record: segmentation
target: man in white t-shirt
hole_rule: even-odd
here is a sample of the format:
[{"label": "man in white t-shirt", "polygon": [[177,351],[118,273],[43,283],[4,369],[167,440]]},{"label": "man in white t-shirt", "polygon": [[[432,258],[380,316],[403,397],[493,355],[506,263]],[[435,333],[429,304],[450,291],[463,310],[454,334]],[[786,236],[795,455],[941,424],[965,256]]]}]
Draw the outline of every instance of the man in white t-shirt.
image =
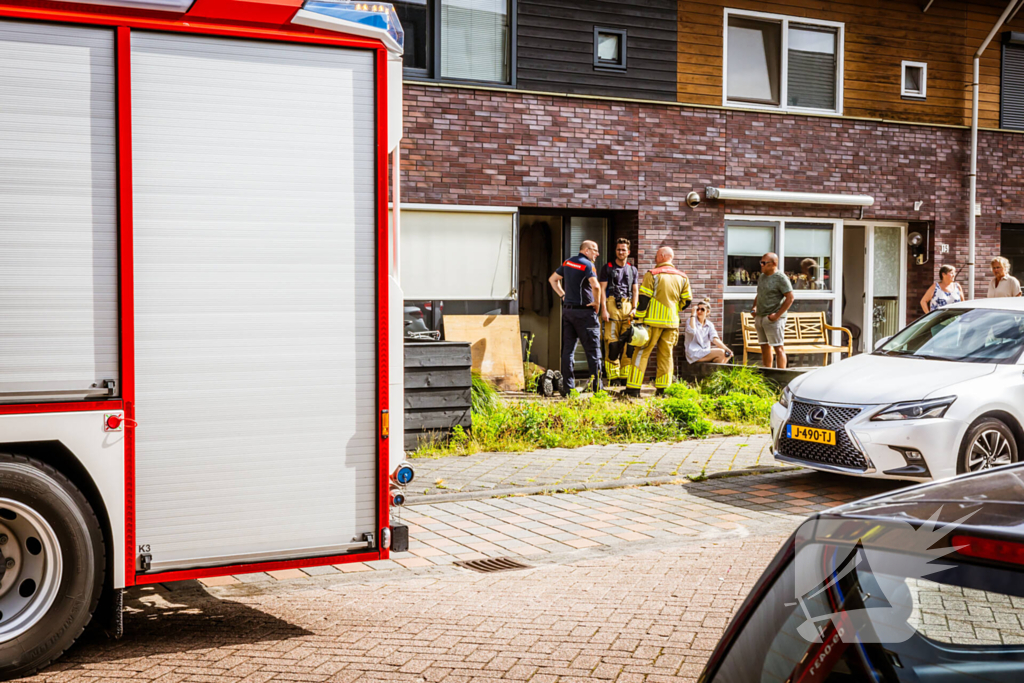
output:
[{"label": "man in white t-shirt", "polygon": [[993,276],[989,281],[987,298],[1018,297],[1022,295],[1022,291],[1020,283],[1017,278],[1010,276],[1010,265],[1008,260],[1003,257],[997,257],[992,260],[991,265]]}]

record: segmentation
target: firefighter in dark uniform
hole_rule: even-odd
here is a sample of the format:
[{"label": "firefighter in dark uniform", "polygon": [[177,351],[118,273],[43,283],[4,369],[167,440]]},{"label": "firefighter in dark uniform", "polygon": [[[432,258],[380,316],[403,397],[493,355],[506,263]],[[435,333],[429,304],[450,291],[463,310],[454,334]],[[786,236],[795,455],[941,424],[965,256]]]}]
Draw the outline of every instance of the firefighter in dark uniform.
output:
[{"label": "firefighter in dark uniform", "polygon": [[548,280],[556,293],[562,300],[562,344],[561,371],[564,379],[563,390],[566,395],[574,386],[574,356],[577,339],[582,343],[586,356],[590,378],[587,383],[596,391],[602,390],[601,373],[600,328],[598,313],[600,306],[600,288],[594,266],[599,253],[596,242],[583,241],[579,254],[563,262]]}]

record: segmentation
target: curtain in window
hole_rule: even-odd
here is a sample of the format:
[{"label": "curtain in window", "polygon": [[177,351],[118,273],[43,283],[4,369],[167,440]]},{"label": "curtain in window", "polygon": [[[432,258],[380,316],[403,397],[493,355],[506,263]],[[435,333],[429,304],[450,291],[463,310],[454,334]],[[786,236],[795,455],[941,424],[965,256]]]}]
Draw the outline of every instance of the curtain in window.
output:
[{"label": "curtain in window", "polygon": [[757,226],[729,225],[728,230],[728,256],[745,256],[758,257],[774,251],[774,244],[775,226]]},{"label": "curtain in window", "polygon": [[517,213],[513,209],[496,213],[419,210],[404,208],[401,214],[401,270],[404,293],[408,299],[495,300],[512,298],[516,280],[513,271]]},{"label": "curtain in window", "polygon": [[789,31],[788,68],[788,106],[823,109],[836,109],[836,34],[834,30],[824,30],[807,27],[793,27]]},{"label": "curtain in window", "polygon": [[441,75],[446,78],[499,82],[506,82],[508,71],[508,0],[441,0]]},{"label": "curtain in window", "polygon": [[787,226],[785,238],[785,249],[787,254],[798,255],[806,257],[827,257],[832,255],[832,228],[815,228],[793,227]]}]

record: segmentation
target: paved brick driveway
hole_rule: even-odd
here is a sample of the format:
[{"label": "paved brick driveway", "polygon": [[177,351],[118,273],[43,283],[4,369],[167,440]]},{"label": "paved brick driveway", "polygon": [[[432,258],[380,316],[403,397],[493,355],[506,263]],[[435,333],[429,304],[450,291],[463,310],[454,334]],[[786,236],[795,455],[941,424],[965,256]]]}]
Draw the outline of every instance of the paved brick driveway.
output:
[{"label": "paved brick driveway", "polygon": [[524,453],[486,453],[438,458],[418,458],[412,461],[418,475],[409,492],[411,502],[424,495],[500,491],[604,482],[660,479],[777,465],[771,455],[769,434],[737,437],[717,437],[672,443],[640,444],[619,444],[568,449],[545,449]]},{"label": "paved brick driveway", "polygon": [[[665,486],[415,506],[405,512],[417,528],[413,550],[392,562],[244,576],[203,586],[193,582],[135,590],[129,596],[125,639],[114,643],[92,633],[57,664],[30,681],[142,680],[175,683],[182,681],[387,681],[477,683],[502,679],[549,683],[590,679],[656,683],[694,680],[729,618],[782,540],[809,511],[894,486],[799,471]],[[480,555],[517,557],[532,566],[529,570],[481,575],[455,566],[452,561]]]}]

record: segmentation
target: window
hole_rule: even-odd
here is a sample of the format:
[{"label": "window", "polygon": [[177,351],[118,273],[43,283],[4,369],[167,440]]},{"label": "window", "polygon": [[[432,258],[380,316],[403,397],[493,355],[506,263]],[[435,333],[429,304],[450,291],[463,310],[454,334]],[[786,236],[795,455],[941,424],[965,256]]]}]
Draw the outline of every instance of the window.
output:
[{"label": "window", "polygon": [[726,10],[724,103],[750,105],[769,108],[840,112],[841,108],[843,25],[835,22],[811,21],[770,14]]},{"label": "window", "polygon": [[441,0],[441,77],[447,78],[483,81],[505,82],[508,78],[508,0]]},{"label": "window", "polygon": [[429,75],[429,62],[432,49],[431,45],[432,9],[430,0],[414,0],[393,3],[405,33],[404,66],[407,72]]},{"label": "window", "polygon": [[927,64],[922,62],[902,61],[901,96],[908,99],[926,99]]},{"label": "window", "polygon": [[1008,32],[1003,35],[1001,77],[1000,100],[1000,127],[1007,129],[1024,130],[1024,33]]},{"label": "window", "polygon": [[[725,223],[725,269],[723,342],[742,354],[741,313],[751,311],[761,273],[760,261],[765,253],[775,253],[780,258],[778,271],[792,283],[795,301],[789,311],[795,312],[824,312],[830,325],[839,325],[843,304],[841,263],[842,229],[835,220],[806,218],[727,216]],[[790,360],[796,366],[821,362],[821,356],[794,357]],[[752,361],[757,362],[759,358],[756,354]]]},{"label": "window", "polygon": [[401,271],[404,294],[412,300],[493,300],[512,299],[516,298],[515,253],[513,246],[516,242],[517,209],[513,207],[496,207],[440,205],[403,205],[401,216]]},{"label": "window", "polygon": [[785,256],[783,260],[783,271],[790,280],[795,290],[805,290],[828,291],[832,289],[832,242],[833,228],[831,224],[802,223],[787,223],[785,238]]},{"label": "window", "polygon": [[405,72],[413,77],[484,82],[509,83],[511,75],[511,52],[512,48],[510,0],[407,0],[394,4],[406,34],[404,61]]},{"label": "window", "polygon": [[727,288],[736,291],[753,290],[760,275],[760,260],[765,253],[776,252],[775,239],[778,223],[770,222],[754,222],[745,221],[727,223],[726,230],[727,264]]},{"label": "window", "polygon": [[625,30],[594,27],[594,68],[607,69],[626,70],[626,52],[627,34]]}]

